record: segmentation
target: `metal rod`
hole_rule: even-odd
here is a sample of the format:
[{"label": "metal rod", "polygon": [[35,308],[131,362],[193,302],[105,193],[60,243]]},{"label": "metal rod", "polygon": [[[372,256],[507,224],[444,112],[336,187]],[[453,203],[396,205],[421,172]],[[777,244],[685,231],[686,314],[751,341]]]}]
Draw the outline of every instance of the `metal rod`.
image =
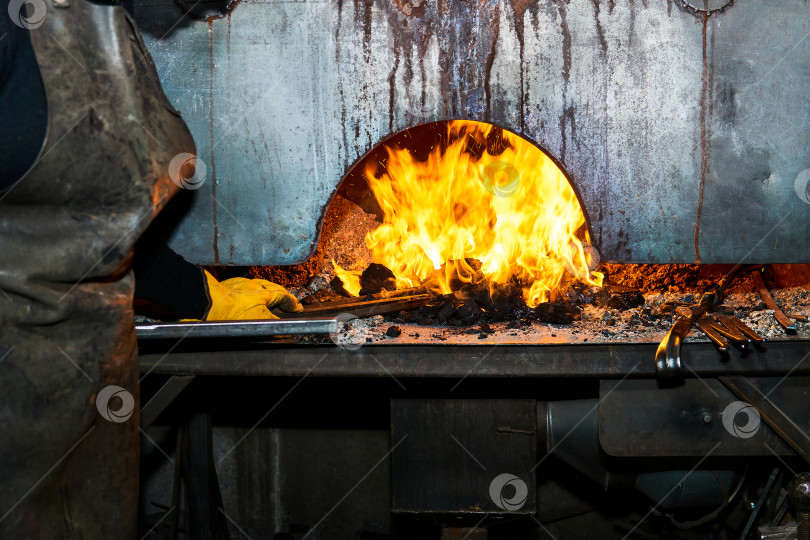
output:
[{"label": "metal rod", "polygon": [[717,331],[714,326],[712,326],[707,317],[702,317],[696,324],[704,334],[716,344],[721,352],[726,352],[730,345],[721,332]]},{"label": "metal rod", "polygon": [[750,532],[757,523],[761,510],[764,505],[765,501],[772,489],[780,472],[780,468],[776,466],[773,470],[769,478],[758,499],[741,536],[739,537],[743,540],[747,539]]},{"label": "metal rod", "polygon": [[[345,298],[336,301],[324,302],[313,299],[318,293],[301,299],[302,303],[310,301],[312,306],[321,306],[342,303],[348,304],[378,299],[398,298],[423,294],[429,292],[425,286],[401,289],[393,291],[384,290],[378,293],[355,297]],[[306,311],[307,305],[304,306]]]},{"label": "metal rod", "polygon": [[758,333],[749,327],[739,319],[736,317],[719,314],[713,314],[713,316],[728,327],[736,327],[741,332],[753,341],[760,343],[764,343],[765,341]]},{"label": "metal rod", "polygon": [[764,281],[760,272],[756,270],[753,274],[755,282],[761,297],[768,308],[774,311],[774,316],[776,319],[785,330],[790,333],[795,333],[797,329],[795,323],[789,318],[785,314],[775,302],[768,289]]},{"label": "metal rod", "polygon": [[740,399],[749,403],[758,411],[762,419],[770,427],[796,452],[806,461],[810,464],[810,436],[787,415],[756,386],[749,380],[743,376],[722,376],[718,379]]},{"label": "metal rod", "polygon": [[136,325],[136,332],[139,340],[179,339],[209,338],[252,338],[269,337],[283,335],[318,334],[327,334],[334,333],[337,328],[336,318],[326,318],[294,319],[290,318],[274,320],[246,320],[211,322],[206,321],[175,323],[161,323],[141,325]]},{"label": "metal rod", "polygon": [[189,376],[172,376],[152,397],[141,409],[141,429],[147,429],[158,417],[179,395],[196,377],[191,375]]},{"label": "metal rod", "polygon": [[410,296],[382,299],[327,302],[317,305],[305,306],[303,312],[295,313],[280,313],[279,316],[284,319],[288,317],[315,316],[331,316],[343,313],[349,313],[357,317],[364,317],[395,312],[420,307],[434,297],[430,293]]}]

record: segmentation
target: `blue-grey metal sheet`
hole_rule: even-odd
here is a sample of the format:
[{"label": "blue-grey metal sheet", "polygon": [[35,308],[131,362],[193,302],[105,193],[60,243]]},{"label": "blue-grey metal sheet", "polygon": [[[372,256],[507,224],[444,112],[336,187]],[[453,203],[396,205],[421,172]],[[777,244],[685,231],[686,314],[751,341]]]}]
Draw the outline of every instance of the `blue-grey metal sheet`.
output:
[{"label": "blue-grey metal sheet", "polygon": [[465,2],[405,0],[244,0],[225,17],[207,22],[187,17],[172,0],[136,0],[136,15],[169,98],[186,118],[209,173],[204,185],[192,193],[192,207],[173,234],[170,244],[194,262],[247,265],[296,263],[307,258],[316,245],[320,219],[343,174],[382,138],[417,123],[451,117],[490,121],[535,140],[564,165],[577,187],[589,217],[594,241],[604,260],[631,262],[694,262],[751,262],[810,262],[810,205],[804,189],[810,176],[810,138],[810,54],[810,3],[806,0],[737,0],[726,10],[708,17],[684,7],[680,0],[561,0]]}]

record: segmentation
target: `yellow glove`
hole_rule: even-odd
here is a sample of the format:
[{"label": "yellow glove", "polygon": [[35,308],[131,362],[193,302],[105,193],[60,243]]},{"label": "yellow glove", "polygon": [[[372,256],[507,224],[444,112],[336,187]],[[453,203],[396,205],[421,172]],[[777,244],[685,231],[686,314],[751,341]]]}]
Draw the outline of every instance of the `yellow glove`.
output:
[{"label": "yellow glove", "polygon": [[205,319],[209,321],[247,319],[278,319],[270,310],[276,308],[286,312],[303,312],[303,306],[283,287],[263,279],[233,278],[218,282],[208,271],[204,271],[211,303],[211,307]]}]

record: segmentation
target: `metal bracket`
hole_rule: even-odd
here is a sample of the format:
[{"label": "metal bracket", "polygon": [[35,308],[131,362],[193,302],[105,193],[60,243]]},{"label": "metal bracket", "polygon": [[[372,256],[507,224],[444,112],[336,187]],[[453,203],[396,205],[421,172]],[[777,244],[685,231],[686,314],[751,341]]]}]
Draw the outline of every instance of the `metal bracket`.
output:
[{"label": "metal bracket", "polygon": [[707,16],[711,16],[715,14],[724,12],[734,4],[734,0],[678,0],[682,8],[696,15]]},{"label": "metal bracket", "polygon": [[196,377],[194,374],[187,376],[173,376],[164,384],[141,410],[141,429],[147,429],[157,418],[179,395]]},{"label": "metal bracket", "polygon": [[795,451],[806,461],[810,464],[810,435],[798,425],[779,407],[769,399],[769,393],[764,393],[761,388],[744,376],[722,376],[718,379],[740,399],[749,403],[759,412],[761,418],[770,427]]}]

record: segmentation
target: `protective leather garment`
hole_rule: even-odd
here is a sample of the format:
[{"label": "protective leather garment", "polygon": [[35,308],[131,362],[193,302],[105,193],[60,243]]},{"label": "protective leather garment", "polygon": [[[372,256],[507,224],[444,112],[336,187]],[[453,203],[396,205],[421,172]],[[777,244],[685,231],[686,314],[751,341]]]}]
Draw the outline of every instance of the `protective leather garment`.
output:
[{"label": "protective leather garment", "polygon": [[[196,152],[188,128],[164,96],[151,59],[134,24],[122,8],[90,4],[83,0],[66,0],[59,5],[45,0],[47,10],[43,25],[29,32],[46,93],[49,111],[47,140],[38,160],[20,182],[0,195],[0,416],[0,538],[50,538],[114,539],[135,537],[137,523],[139,419],[138,370],[132,310],[133,280],[131,269],[134,242],[177,188],[168,177],[168,163],[178,152]],[[109,402],[101,408],[111,420],[106,420],[96,407],[96,399]],[[110,384],[124,388],[126,392],[105,390]]]}]

